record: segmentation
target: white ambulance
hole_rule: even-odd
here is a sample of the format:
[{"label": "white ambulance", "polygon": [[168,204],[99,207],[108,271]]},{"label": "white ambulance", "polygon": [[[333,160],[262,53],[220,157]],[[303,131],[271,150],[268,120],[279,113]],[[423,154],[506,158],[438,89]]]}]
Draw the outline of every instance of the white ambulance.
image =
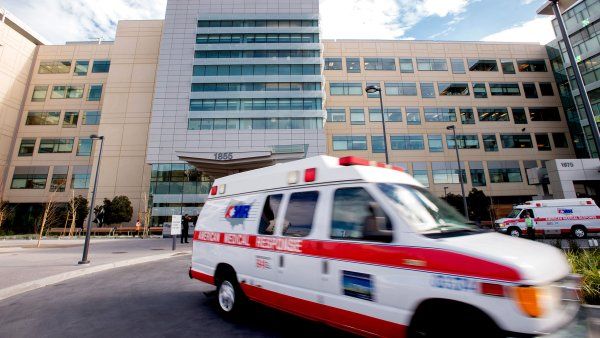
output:
[{"label": "white ambulance", "polygon": [[456,211],[433,195],[409,175],[396,168],[353,157],[340,158],[319,156],[228,176],[216,180],[196,223],[190,277],[217,286],[217,308],[225,315],[239,314],[245,301],[251,300],[362,335],[390,337],[491,337],[518,334],[540,334],[554,331],[571,321],[578,311],[578,279],[570,274],[570,268],[562,252],[551,246],[480,230],[468,225]]},{"label": "white ambulance", "polygon": [[573,199],[538,200],[526,202],[525,204],[515,206],[509,215],[495,222],[495,229],[500,232],[508,234],[515,237],[519,237],[526,234],[527,230],[525,222],[525,214],[534,219],[534,227],[536,235],[542,234],[553,235],[569,234],[576,238],[585,238],[588,233],[595,233],[600,232],[600,209],[592,199],[586,198]]}]

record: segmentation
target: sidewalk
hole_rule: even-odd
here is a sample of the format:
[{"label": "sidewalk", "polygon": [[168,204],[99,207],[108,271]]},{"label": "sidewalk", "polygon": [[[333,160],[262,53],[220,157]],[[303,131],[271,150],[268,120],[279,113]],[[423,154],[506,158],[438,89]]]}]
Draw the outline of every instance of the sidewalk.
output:
[{"label": "sidewalk", "polygon": [[37,241],[33,240],[0,240],[0,294],[0,300],[20,293],[82,275],[118,267],[165,259],[178,255],[191,253],[191,244],[181,244],[177,241],[177,250],[171,251],[172,240],[159,238],[143,239],[91,239],[88,259],[92,262],[88,265],[79,265],[78,261],[82,259],[83,239],[43,239],[41,248],[35,248]]}]

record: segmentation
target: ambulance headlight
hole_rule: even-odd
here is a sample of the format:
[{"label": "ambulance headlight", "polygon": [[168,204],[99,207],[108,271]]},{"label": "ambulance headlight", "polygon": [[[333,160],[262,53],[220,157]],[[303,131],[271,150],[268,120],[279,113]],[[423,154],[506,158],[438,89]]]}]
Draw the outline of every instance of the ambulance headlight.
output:
[{"label": "ambulance headlight", "polygon": [[504,223],[500,223],[497,225],[501,228],[507,227],[506,226],[506,224]]},{"label": "ambulance headlight", "polygon": [[532,286],[519,286],[513,288],[512,293],[514,299],[522,312],[531,317],[536,318],[545,315],[547,311],[555,307],[557,302],[560,302],[560,294],[557,289],[550,286],[540,286],[536,287]]}]

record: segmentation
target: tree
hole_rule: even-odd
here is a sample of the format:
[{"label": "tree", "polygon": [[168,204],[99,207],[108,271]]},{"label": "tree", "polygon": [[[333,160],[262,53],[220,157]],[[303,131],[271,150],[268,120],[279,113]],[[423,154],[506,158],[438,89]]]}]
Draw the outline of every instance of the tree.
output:
[{"label": "tree", "polygon": [[9,202],[0,199],[0,227],[1,229],[3,223],[14,215],[14,207],[10,206]]},{"label": "tree", "polygon": [[103,205],[104,211],[104,224],[115,224],[124,222],[128,222],[131,220],[133,213],[133,208],[131,202],[127,196],[115,196],[112,200],[104,199]]},{"label": "tree", "polygon": [[83,228],[83,223],[89,212],[89,208],[87,204],[88,203],[87,199],[80,195],[75,198],[74,191],[72,197],[68,204],[66,218],[66,222],[70,221],[70,225],[69,236],[72,236],[76,228]]},{"label": "tree", "polygon": [[491,219],[490,208],[490,199],[483,191],[473,188],[469,193],[467,198],[469,209],[469,215],[471,220],[478,221],[487,221]]},{"label": "tree", "polygon": [[450,193],[448,193],[443,199],[449,204],[455,208],[461,215],[464,215],[464,208],[463,199],[462,195]]},{"label": "tree", "polygon": [[48,201],[45,203],[44,208],[41,225],[39,231],[37,244],[37,248],[39,248],[41,244],[41,240],[45,229],[53,226],[60,222],[62,212],[60,203],[55,202],[55,194],[53,193],[48,197]]}]

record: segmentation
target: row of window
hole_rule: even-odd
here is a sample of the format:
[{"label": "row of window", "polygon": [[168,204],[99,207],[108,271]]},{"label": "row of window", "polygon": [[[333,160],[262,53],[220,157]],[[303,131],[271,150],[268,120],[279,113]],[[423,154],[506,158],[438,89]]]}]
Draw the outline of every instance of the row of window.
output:
[{"label": "row of window", "polygon": [[[417,82],[384,82],[384,91],[387,96],[418,96],[417,87]],[[465,82],[437,82],[437,96],[471,96],[469,83]],[[359,96],[364,95],[364,87],[362,83],[332,82],[329,85],[329,91],[332,96],[342,95]],[[500,83],[494,83],[490,82],[488,84],[490,96],[521,96],[520,84],[516,82]],[[419,82],[420,95],[423,98],[436,98],[435,82]],[[479,83],[471,83],[474,98],[488,98],[488,89],[483,81]],[[534,82],[523,82],[522,85],[525,98],[538,98],[538,90]],[[554,96],[554,91],[551,82],[538,82],[540,96]],[[379,92],[367,93],[367,97],[372,98],[379,98]],[[367,82],[367,86],[373,85],[380,86],[379,82]]]},{"label": "row of window", "polygon": [[[476,107],[475,110],[470,107],[461,107],[457,109],[453,107],[423,107],[424,116],[426,122],[453,122],[457,121],[457,113],[460,114],[460,119],[462,124],[476,124],[475,111],[480,122],[510,121],[508,108],[504,107]],[[560,113],[557,107],[528,107],[529,116],[529,120],[533,122],[550,121],[561,121]],[[327,109],[327,122],[346,122],[346,108],[339,108],[333,107]],[[421,109],[418,107],[405,107],[406,119],[408,125],[416,125],[421,124]],[[386,122],[402,122],[403,119],[402,108],[398,107],[387,107],[384,111],[384,117]],[[350,107],[350,123],[358,125],[365,124],[365,108],[361,107]],[[528,124],[525,108],[521,107],[511,107],[514,124]],[[367,107],[370,122],[381,122],[381,109],[377,107]]]},{"label": "row of window", "polygon": [[[25,124],[28,125],[59,125],[61,120],[61,111],[29,111],[27,114]],[[62,127],[67,128],[74,128],[78,126],[80,113],[79,111],[65,111],[62,121]],[[100,111],[85,111],[81,113],[81,125],[99,125],[101,115]]]},{"label": "row of window", "polygon": [[224,119],[190,118],[188,121],[188,130],[254,130],[277,129],[323,129],[323,122],[322,118],[263,118],[241,119],[234,118]]},{"label": "row of window", "polygon": [[207,92],[250,91],[321,91],[321,82],[247,82],[245,83],[192,83],[192,92]]},{"label": "row of window", "polygon": [[291,34],[287,33],[280,34],[266,33],[242,33],[238,34],[196,34],[196,44],[225,44],[248,43],[319,43],[319,34],[305,33],[306,34],[294,33]]},{"label": "row of window", "polygon": [[[39,143],[38,154],[49,153],[72,153],[74,148],[75,138],[41,138]],[[31,156],[34,154],[37,138],[22,138],[19,148],[18,156],[23,157]],[[93,140],[86,138],[78,138],[76,156],[90,156],[91,154]]]},{"label": "row of window", "polygon": [[[11,189],[45,189],[49,173],[49,167],[39,166],[26,167],[24,166],[17,166],[14,171],[11,183]],[[71,170],[71,176],[70,185],[71,189],[89,189],[91,166],[73,166]],[[54,166],[51,178],[50,189],[51,192],[64,192],[67,186],[69,170],[69,166]]]},{"label": "row of window", "polygon": [[211,50],[207,51],[195,51],[194,58],[316,58],[320,57],[320,50]]},{"label": "row of window", "polygon": [[277,75],[321,75],[320,65],[306,64],[289,64],[287,65],[213,65],[205,66],[197,65],[193,67],[193,76],[254,76]]},{"label": "row of window", "polygon": [[282,28],[305,27],[318,27],[318,20],[199,20],[196,27],[208,28],[206,27],[214,28],[221,27],[225,28],[234,27],[259,27]]},{"label": "row of window", "polygon": [[[70,73],[73,62],[70,60],[52,60],[50,61],[41,61],[39,66],[38,73],[41,74],[66,74]],[[84,76],[88,74],[90,62],[89,60],[76,60],[73,70],[73,75],[80,76]],[[108,73],[110,68],[110,60],[94,60],[91,69],[91,73]]]},{"label": "row of window", "polygon": [[[427,138],[428,144],[428,150],[431,152],[443,152],[443,134],[403,134],[401,135],[390,135],[388,144],[392,150],[425,150],[425,138]],[[335,135],[331,137],[333,151],[362,150],[368,150],[367,141],[367,137],[359,135]],[[446,144],[448,149],[454,149],[455,145],[462,149],[480,149],[479,134],[459,134],[456,138],[456,143],[453,134],[446,134]],[[531,134],[500,134],[500,138],[503,149],[514,149],[533,148],[533,143]],[[485,152],[495,152],[499,151],[498,143],[496,134],[481,134]],[[535,133],[536,144],[539,151],[549,151],[553,149],[550,143],[550,137],[548,133]],[[371,149],[373,153],[384,153],[385,151],[383,136],[377,135],[371,135]],[[565,133],[551,133],[555,148],[568,148],[568,142]]]},{"label": "row of window", "polygon": [[[450,63],[453,74],[465,74],[467,70],[472,72],[481,71],[498,71],[499,68],[497,59],[480,59],[468,58],[465,65],[465,60],[461,58],[451,58]],[[517,68],[512,59],[500,59],[500,66],[504,74],[515,74],[517,69],[520,72],[547,72],[547,68],[545,60],[541,59],[534,59],[526,60],[520,59],[516,60]],[[368,58],[363,58],[364,70],[396,71],[397,67],[396,58]],[[417,71],[448,71],[447,58],[416,58]],[[357,57],[346,57],[346,71],[349,73],[361,73],[361,60]],[[398,62],[400,73],[414,73],[415,70],[413,58],[399,58]],[[325,59],[325,70],[343,70],[342,58],[334,58],[330,57]]]},{"label": "row of window", "polygon": [[[53,85],[50,96],[51,99],[82,99],[84,96],[85,88],[85,84],[72,84],[70,85]],[[47,99],[49,86],[47,85],[36,85],[33,89],[31,100],[33,102],[42,102]],[[87,101],[100,101],[102,94],[103,84],[88,84]]]},{"label": "row of window", "polygon": [[277,98],[273,99],[194,99],[190,100],[190,111],[238,111],[261,110],[318,110],[322,109],[322,99],[308,98],[295,98],[291,99],[287,98]]}]

